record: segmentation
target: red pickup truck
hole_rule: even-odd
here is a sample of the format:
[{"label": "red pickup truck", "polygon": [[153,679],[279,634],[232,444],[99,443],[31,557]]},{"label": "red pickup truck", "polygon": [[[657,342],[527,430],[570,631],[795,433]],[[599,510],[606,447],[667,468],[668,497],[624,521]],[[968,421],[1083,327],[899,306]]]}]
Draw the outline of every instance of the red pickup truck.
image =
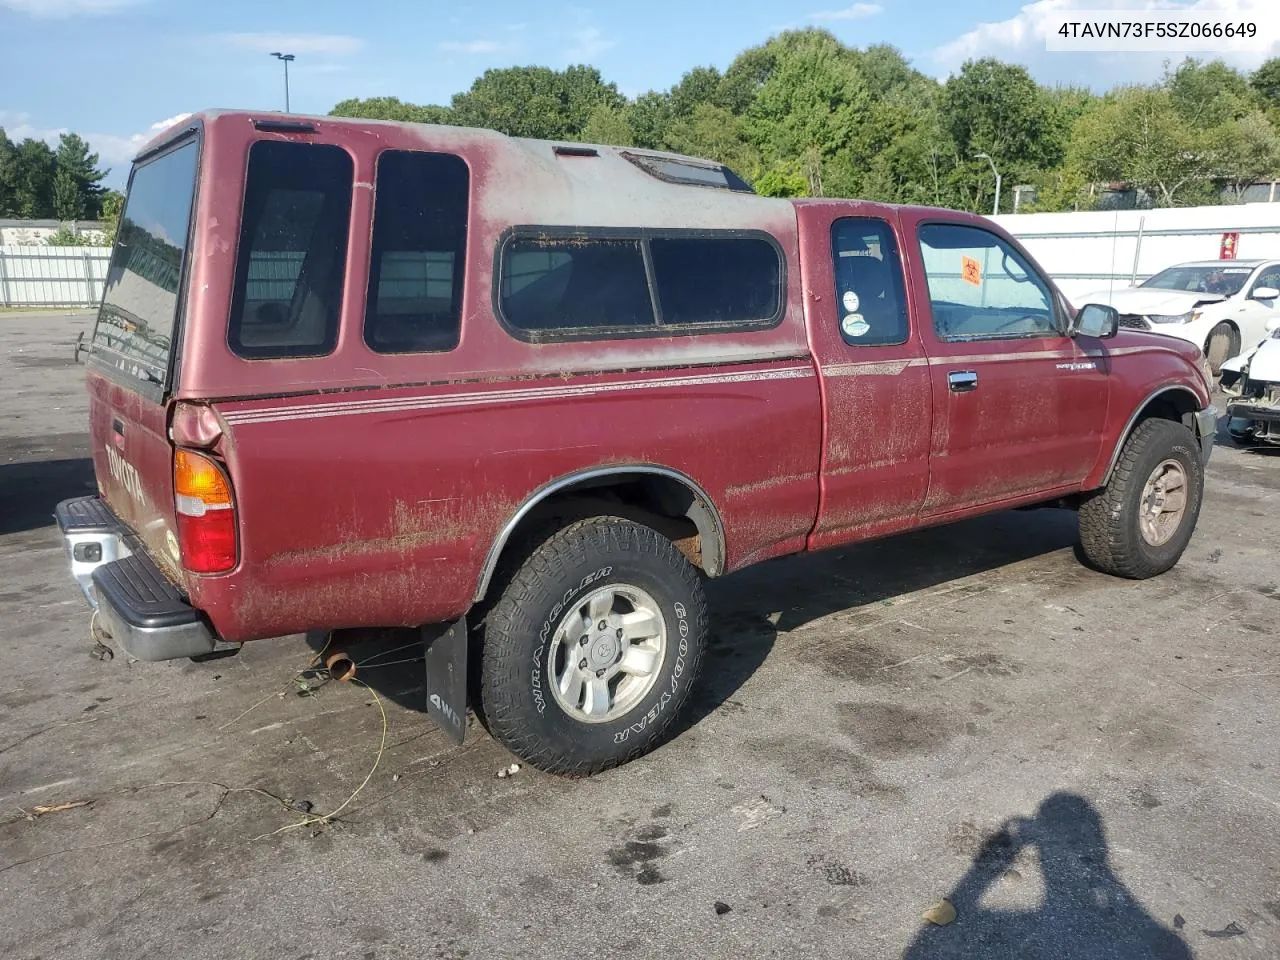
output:
[{"label": "red pickup truck", "polygon": [[[484,130],[236,112],[203,112],[166,131],[136,159],[87,364],[98,497],[64,502],[56,511],[73,568],[111,641],[139,660],[197,657],[272,635],[419,626],[427,649],[429,712],[457,739],[469,701],[498,740],[543,770],[587,774],[635,757],[660,741],[696,680],[709,625],[702,582],[760,561],[1041,502],[1078,506],[1083,552],[1102,571],[1145,578],[1174,566],[1194,531],[1215,424],[1208,370],[1194,345],[1118,328],[1115,311],[1094,304],[1075,312],[1018,242],[988,220],[961,212],[851,201],[764,199],[723,165],[659,152],[515,139]],[[468,655],[478,680],[468,701]]]}]

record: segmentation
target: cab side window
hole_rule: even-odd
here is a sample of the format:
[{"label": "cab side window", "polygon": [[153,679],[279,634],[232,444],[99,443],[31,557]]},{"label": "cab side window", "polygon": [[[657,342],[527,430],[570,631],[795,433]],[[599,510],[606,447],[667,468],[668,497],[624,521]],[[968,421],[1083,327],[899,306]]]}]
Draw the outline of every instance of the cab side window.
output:
[{"label": "cab side window", "polygon": [[879,346],[905,343],[908,337],[908,321],[904,283],[900,260],[893,233],[888,224],[881,220],[872,218],[841,218],[832,224],[832,247],[837,307],[841,336],[850,345]]},{"label": "cab side window", "polygon": [[988,230],[960,224],[924,224],[919,227],[919,242],[928,285],[935,331],[942,341],[1005,339],[1052,336],[1061,333],[1054,301],[1049,285],[1012,246]]}]

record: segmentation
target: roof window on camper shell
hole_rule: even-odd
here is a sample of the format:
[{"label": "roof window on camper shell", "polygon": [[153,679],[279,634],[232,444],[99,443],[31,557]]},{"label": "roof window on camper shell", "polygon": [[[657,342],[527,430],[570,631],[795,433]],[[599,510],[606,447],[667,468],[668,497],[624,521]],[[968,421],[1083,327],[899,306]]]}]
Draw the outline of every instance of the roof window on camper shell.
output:
[{"label": "roof window on camper shell", "polygon": [[726,166],[709,161],[701,162],[687,158],[647,154],[621,150],[621,156],[651,175],[665,182],[710,187],[754,194],[753,188],[733,171]]}]

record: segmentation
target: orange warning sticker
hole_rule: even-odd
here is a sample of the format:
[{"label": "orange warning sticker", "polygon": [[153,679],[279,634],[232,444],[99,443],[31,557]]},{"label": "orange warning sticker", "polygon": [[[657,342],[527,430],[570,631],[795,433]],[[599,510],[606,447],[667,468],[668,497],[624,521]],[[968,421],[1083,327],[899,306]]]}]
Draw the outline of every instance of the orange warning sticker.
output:
[{"label": "orange warning sticker", "polygon": [[979,262],[974,258],[967,256],[962,256],[962,279],[967,283],[977,286],[981,286],[981,270]]}]

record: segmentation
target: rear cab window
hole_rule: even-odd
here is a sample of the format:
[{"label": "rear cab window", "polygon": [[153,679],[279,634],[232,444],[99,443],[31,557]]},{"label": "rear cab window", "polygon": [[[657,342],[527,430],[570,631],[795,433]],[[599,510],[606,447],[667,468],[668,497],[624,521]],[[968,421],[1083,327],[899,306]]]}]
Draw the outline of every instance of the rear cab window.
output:
[{"label": "rear cab window", "polygon": [[92,338],[91,355],[96,363],[135,382],[139,392],[158,400],[167,386],[179,319],[180,298],[197,175],[199,142],[194,138],[134,167],[112,254],[101,307]]},{"label": "rear cab window", "polygon": [[497,295],[498,314],[509,331],[524,340],[584,339],[635,336],[658,336],[772,327],[781,321],[785,300],[785,265],[777,243],[765,235],[716,234],[699,231],[558,231],[520,227],[500,246]]},{"label": "rear cab window", "polygon": [[243,358],[254,359],[322,356],[333,351],[337,341],[346,264],[353,175],[352,157],[338,146],[281,141],[257,141],[250,150],[228,337],[232,351]]},{"label": "rear cab window", "polygon": [[841,336],[845,343],[854,346],[885,346],[905,343],[909,334],[907,305],[902,268],[893,232],[885,221],[873,218],[848,217],[836,220],[832,225],[832,254]]}]

